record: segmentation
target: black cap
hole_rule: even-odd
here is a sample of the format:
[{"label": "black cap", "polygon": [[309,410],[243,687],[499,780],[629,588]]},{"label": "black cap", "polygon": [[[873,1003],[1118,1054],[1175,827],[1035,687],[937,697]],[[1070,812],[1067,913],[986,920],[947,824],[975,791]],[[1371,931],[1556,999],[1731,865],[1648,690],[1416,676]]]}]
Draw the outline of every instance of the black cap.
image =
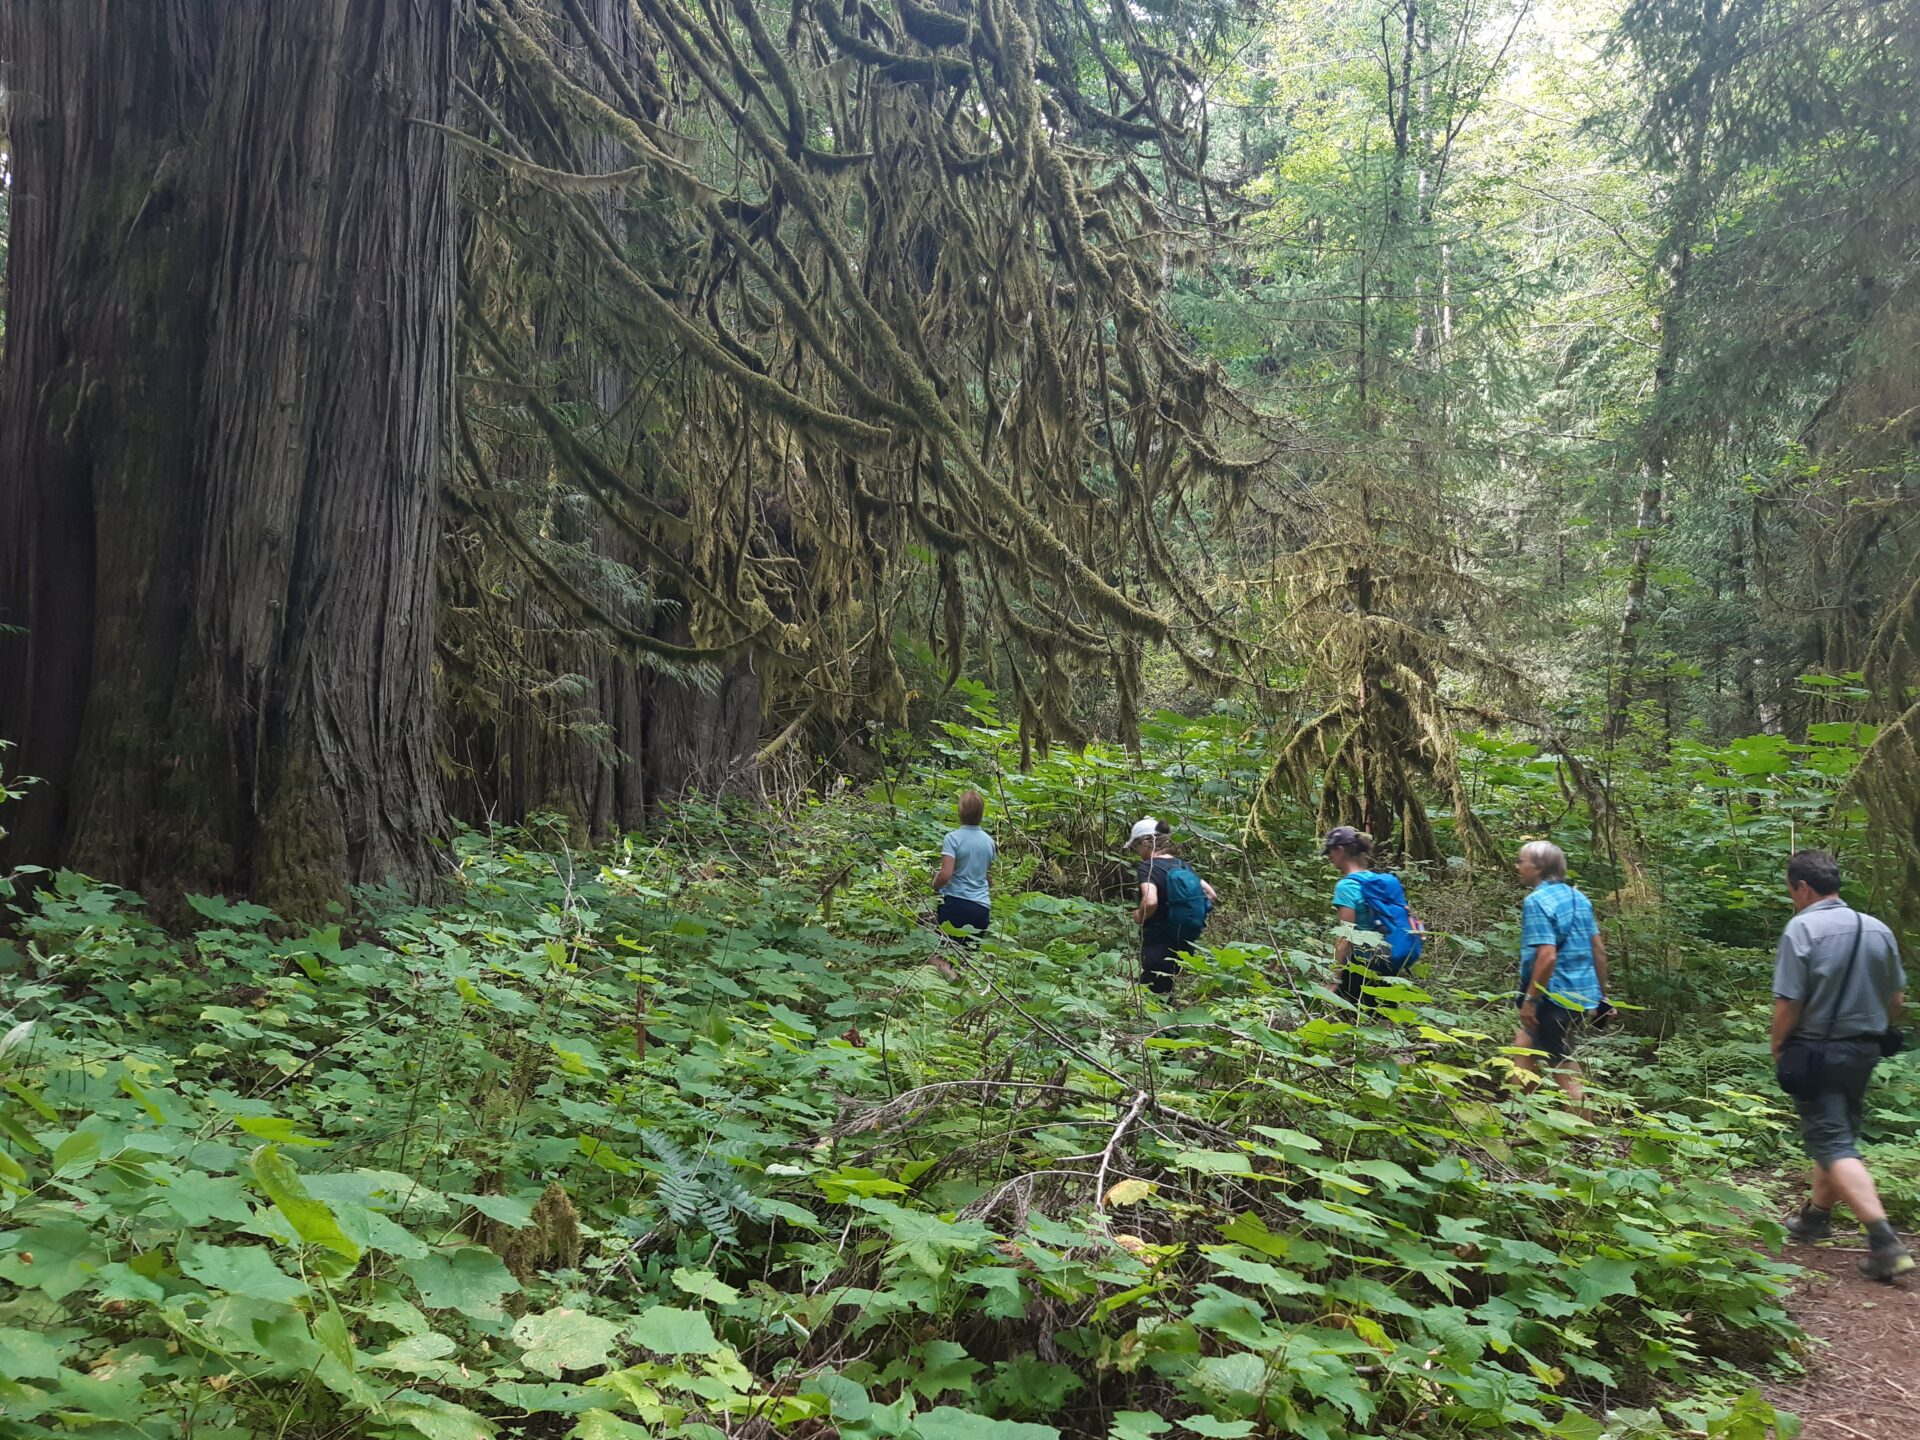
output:
[{"label": "black cap", "polygon": [[1326,835],[1322,850],[1323,855],[1329,854],[1333,848],[1357,849],[1361,846],[1359,833],[1354,827],[1342,825],[1334,828]]}]

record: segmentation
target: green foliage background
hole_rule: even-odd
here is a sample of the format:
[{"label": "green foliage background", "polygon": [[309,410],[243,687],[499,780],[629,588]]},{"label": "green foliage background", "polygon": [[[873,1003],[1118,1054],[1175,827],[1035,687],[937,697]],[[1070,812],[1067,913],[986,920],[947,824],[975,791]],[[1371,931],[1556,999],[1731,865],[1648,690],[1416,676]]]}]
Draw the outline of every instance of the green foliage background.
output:
[{"label": "green foliage background", "polygon": [[[1696,883],[1675,906],[1625,906],[1617,939],[1632,1028],[1590,1046],[1604,1123],[1506,1086],[1515,893],[1485,872],[1409,877],[1435,935],[1418,974],[1380,987],[1364,1021],[1327,996],[1328,881],[1302,828],[1276,849],[1241,830],[1266,741],[1238,714],[1153,720],[1144,764],[1101,746],[1013,769],[1020,741],[977,695],[975,715],[864,794],[848,788],[775,811],[688,803],[669,832],[595,858],[541,847],[538,831],[461,838],[458,901],[433,909],[368,895],[366,920],[309,930],[219,897],[193,897],[191,934],[172,939],[126,894],[62,873],[24,906],[5,981],[15,1027],[1,1044],[0,1434],[578,1436],[733,1434],[958,1437],[1490,1434],[1763,1436],[1773,1421],[1750,1377],[1795,1341],[1762,1178],[1786,1159],[1782,1113],[1765,1085],[1762,954],[1746,948],[1780,914],[1769,895],[1720,874],[1720,845],[1741,847],[1743,877],[1777,861],[1789,824],[1814,824],[1851,751],[1746,743],[1643,779],[1644,802],[1697,829],[1662,851]],[[1169,1009],[1136,989],[1114,853],[1130,815],[1167,814],[1226,902]],[[926,928],[926,870],[959,788],[985,788],[1001,849],[992,939],[970,954]],[[1482,812],[1519,827],[1561,804],[1552,758],[1504,741],[1467,743]],[[1897,1064],[1881,1138],[1916,1133],[1920,1086]],[[1920,1148],[1897,1148],[1889,1192],[1913,1204]]]}]

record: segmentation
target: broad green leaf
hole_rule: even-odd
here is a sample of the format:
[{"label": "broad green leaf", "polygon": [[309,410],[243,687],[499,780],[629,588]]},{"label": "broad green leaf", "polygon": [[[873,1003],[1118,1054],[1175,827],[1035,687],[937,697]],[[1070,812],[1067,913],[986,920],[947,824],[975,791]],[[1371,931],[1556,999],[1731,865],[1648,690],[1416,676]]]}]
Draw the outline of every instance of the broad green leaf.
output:
[{"label": "broad green leaf", "polygon": [[1580,1412],[1570,1410],[1554,1424],[1549,1434],[1555,1440],[1604,1440],[1605,1428],[1597,1419]]},{"label": "broad green leaf", "polygon": [[523,1348],[522,1363],[530,1369],[556,1378],[564,1371],[603,1368],[612,1352],[621,1325],[576,1309],[561,1307],[521,1318],[513,1327],[512,1339]]},{"label": "broad green leaf", "polygon": [[1593,1306],[1608,1297],[1638,1294],[1635,1278],[1636,1265],[1632,1260],[1596,1256],[1565,1274],[1577,1300],[1581,1306]]},{"label": "broad green leaf", "polygon": [[302,1240],[332,1250],[350,1263],[359,1260],[362,1247],[344,1234],[330,1207],[308,1192],[298,1172],[272,1144],[260,1147],[251,1158],[250,1168],[259,1187],[275,1204]]},{"label": "broad green leaf", "polygon": [[1220,1233],[1227,1239],[1278,1259],[1288,1259],[1298,1242],[1290,1235],[1270,1231],[1261,1217],[1248,1212],[1219,1227]]},{"label": "broad green leaf", "polygon": [[574,1428],[568,1432],[570,1440],[655,1440],[654,1432],[620,1418],[609,1411],[598,1409],[588,1409],[582,1413]]},{"label": "broad green leaf", "polygon": [[1111,1418],[1108,1440],[1150,1440],[1171,1430],[1172,1423],[1151,1412],[1122,1410],[1115,1412]]},{"label": "broad green leaf", "polygon": [[1181,1419],[1178,1423],[1185,1430],[1212,1440],[1238,1440],[1253,1433],[1256,1424],[1250,1420],[1223,1420],[1204,1414]]},{"label": "broad green leaf", "polygon": [[382,1408],[386,1419],[408,1425],[430,1440],[490,1440],[497,1432],[493,1423],[470,1409],[411,1389],[393,1400],[384,1402]]},{"label": "broad green leaf", "polygon": [[17,1097],[50,1123],[59,1123],[62,1113],[48,1102],[38,1090],[29,1085],[10,1079],[0,1082],[0,1087]]},{"label": "broad green leaf", "polygon": [[16,1379],[53,1378],[60,1374],[63,1347],[49,1340],[36,1331],[10,1327],[0,1327],[0,1376]]},{"label": "broad green leaf", "polygon": [[635,1343],[654,1353],[668,1356],[689,1355],[712,1356],[727,1348],[715,1336],[705,1312],[653,1305],[636,1319],[629,1333]]},{"label": "broad green leaf", "polygon": [[78,1131],[69,1135],[56,1146],[51,1158],[52,1171],[57,1178],[74,1179],[90,1173],[98,1161],[101,1151],[100,1135],[90,1131]]},{"label": "broad green leaf", "polygon": [[15,1024],[0,1037],[0,1060],[6,1059],[12,1052],[25,1046],[34,1031],[37,1022],[30,1019]]},{"label": "broad green leaf", "polygon": [[1387,1232],[1367,1213],[1343,1204],[1309,1199],[1290,1199],[1290,1203],[1309,1221],[1347,1235],[1370,1240],[1386,1239]]},{"label": "broad green leaf", "polygon": [[1201,1288],[1206,1292],[1191,1307],[1188,1317],[1196,1326],[1217,1331],[1244,1345],[1258,1345],[1262,1336],[1264,1311],[1249,1299],[1225,1291],[1216,1286],[1206,1285]]},{"label": "broad green leaf", "polygon": [[438,1332],[425,1332],[406,1336],[376,1354],[361,1357],[366,1368],[378,1370],[393,1370],[419,1375],[434,1376],[447,1368],[442,1362],[457,1351],[458,1346],[452,1337]]},{"label": "broad green leaf", "polygon": [[712,1272],[681,1267],[672,1271],[671,1280],[676,1288],[697,1298],[708,1300],[721,1305],[731,1304],[740,1299],[741,1291],[719,1280]]},{"label": "broad green leaf", "polygon": [[312,1335],[326,1353],[345,1370],[350,1371],[356,1369],[356,1354],[347,1326],[336,1305],[329,1296],[324,1310],[313,1319]]},{"label": "broad green leaf", "polygon": [[866,1419],[875,1409],[865,1387],[840,1375],[829,1373],[810,1377],[804,1382],[801,1393],[821,1396],[827,1400],[833,1417],[844,1422],[857,1423]]},{"label": "broad green leaf", "polygon": [[989,1395],[1001,1405],[1026,1414],[1051,1414],[1061,1409],[1070,1395],[1082,1388],[1083,1381],[1066,1366],[1040,1360],[1031,1354],[1024,1354],[1011,1360],[999,1362],[994,1380],[988,1388]]},{"label": "broad green leaf", "polygon": [[[375,1206],[376,1198],[385,1192],[380,1175],[359,1171],[354,1172],[302,1174],[308,1193],[328,1207],[346,1238],[364,1250],[375,1250],[402,1260],[421,1259],[432,1251],[428,1243],[401,1226]],[[405,1191],[411,1201],[414,1192]]]},{"label": "broad green leaf", "polygon": [[1253,1260],[1230,1247],[1203,1247],[1216,1269],[1239,1279],[1263,1286],[1280,1295],[1295,1295],[1316,1293],[1320,1288],[1296,1273],[1262,1261]]},{"label": "broad green leaf", "polygon": [[1200,1150],[1182,1150],[1175,1155],[1173,1162],[1178,1167],[1211,1174],[1248,1175],[1253,1174],[1249,1156],[1243,1151]]},{"label": "broad green leaf", "polygon": [[1060,1431],[1051,1426],[992,1419],[949,1406],[939,1406],[914,1418],[912,1432],[922,1440],[1059,1440]]},{"label": "broad green leaf", "polygon": [[[116,1300],[138,1303],[159,1302],[165,1298],[166,1292],[163,1286],[126,1262],[114,1262],[100,1267],[97,1273],[96,1292],[102,1300]],[[134,1265],[150,1259],[158,1259],[164,1266],[165,1252],[156,1250],[136,1259]]]},{"label": "broad green leaf", "polygon": [[26,1289],[38,1289],[55,1302],[92,1285],[99,1268],[106,1263],[107,1254],[92,1229],[79,1223],[63,1221],[35,1226],[11,1236],[13,1248],[0,1256],[0,1277]]},{"label": "broad green leaf", "polygon": [[486,1393],[513,1409],[531,1414],[554,1413],[579,1413],[596,1408],[598,1401],[603,1397],[584,1387],[570,1384],[536,1383],[516,1381],[502,1381],[489,1386]]},{"label": "broad green leaf", "polygon": [[223,1245],[187,1240],[178,1248],[178,1264],[183,1273],[210,1288],[259,1300],[292,1303],[308,1296],[308,1286],[279,1268],[265,1248],[257,1245]]},{"label": "broad green leaf", "polygon": [[913,1353],[918,1367],[900,1366],[906,1371],[908,1386],[924,1398],[933,1399],[949,1391],[970,1392],[975,1378],[985,1368],[982,1363],[970,1357],[964,1345],[952,1340],[929,1340],[917,1347]]},{"label": "broad green leaf", "polygon": [[215,1177],[196,1169],[168,1177],[157,1193],[158,1202],[189,1226],[199,1228],[218,1220],[237,1225],[246,1225],[253,1216],[246,1188],[239,1179],[227,1176]]},{"label": "broad green leaf", "polygon": [[278,918],[272,910],[254,903],[245,901],[232,901],[220,896],[190,894],[184,897],[192,908],[209,919],[239,928],[250,927]]},{"label": "broad green leaf", "polygon": [[869,1197],[888,1194],[902,1194],[907,1192],[907,1186],[875,1171],[859,1167],[845,1166],[830,1173],[815,1175],[812,1182],[833,1202],[844,1203],[853,1197]]},{"label": "broad green leaf", "polygon": [[64,1408],[82,1413],[90,1424],[110,1433],[141,1433],[151,1412],[145,1398],[149,1386],[148,1373],[161,1365],[158,1358],[152,1354],[136,1353],[117,1357],[82,1374],[68,1373],[62,1377],[58,1393]]},{"label": "broad green leaf", "polygon": [[848,1202],[855,1208],[864,1210],[880,1219],[896,1243],[889,1254],[907,1260],[931,1276],[944,1272],[946,1255],[975,1253],[985,1247],[992,1234],[980,1221],[949,1221],[923,1211],[911,1210],[888,1201],[874,1198],[859,1198]]},{"label": "broad green leaf", "polygon": [[978,1286],[988,1293],[984,1310],[993,1319],[1016,1319],[1026,1311],[1026,1296],[1019,1271],[1012,1266],[998,1265],[979,1265],[957,1273],[954,1277],[959,1282]]},{"label": "broad green leaf", "polygon": [[423,1258],[402,1262],[400,1269],[418,1288],[422,1305],[429,1309],[452,1309],[475,1318],[496,1318],[502,1313],[501,1298],[521,1288],[495,1253],[483,1246],[467,1245],[455,1249],[438,1251]]},{"label": "broad green leaf", "polygon": [[165,1125],[170,1123],[166,1110],[130,1075],[122,1075],[118,1081],[120,1089],[136,1101],[151,1119],[158,1125]]},{"label": "broad green leaf", "polygon": [[539,1197],[537,1193],[526,1197],[450,1193],[447,1198],[461,1204],[469,1206],[488,1218],[512,1229],[522,1229],[531,1224],[533,1209]]},{"label": "broad green leaf", "polygon": [[331,1145],[331,1141],[301,1135],[294,1128],[295,1122],[288,1118],[276,1116],[241,1116],[236,1119],[237,1126],[244,1132],[271,1144],[287,1144],[306,1147],[325,1147]]}]

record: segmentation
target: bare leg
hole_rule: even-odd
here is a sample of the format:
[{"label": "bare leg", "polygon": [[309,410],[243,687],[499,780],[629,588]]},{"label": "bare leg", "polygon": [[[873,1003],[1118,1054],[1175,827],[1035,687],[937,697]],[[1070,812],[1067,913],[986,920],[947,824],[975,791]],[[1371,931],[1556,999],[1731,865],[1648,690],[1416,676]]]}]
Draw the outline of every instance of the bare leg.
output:
[{"label": "bare leg", "polygon": [[1825,1167],[1815,1166],[1812,1200],[1816,1207],[1831,1210],[1836,1201],[1843,1201],[1862,1225],[1869,1225],[1887,1218],[1871,1176],[1862,1162],[1853,1158],[1842,1158]]},{"label": "bare leg", "polygon": [[[1592,1119],[1587,1107],[1582,1074],[1576,1061],[1569,1060],[1552,1069],[1552,1077],[1574,1109],[1584,1118]],[[1531,1078],[1526,1082],[1530,1089],[1541,1074],[1540,1061],[1536,1055],[1522,1055],[1513,1057],[1514,1066]],[[1523,1026],[1516,1029],[1512,1044],[1515,1049],[1535,1050],[1539,1048],[1537,1038]]]},{"label": "bare leg", "polygon": [[1811,1196],[1811,1203],[1815,1208],[1825,1211],[1831,1211],[1842,1198],[1827,1166],[1816,1163],[1814,1167]]},{"label": "bare leg", "polygon": [[1582,1073],[1577,1062],[1570,1060],[1565,1062],[1553,1071],[1553,1077],[1577,1113],[1586,1119],[1592,1119],[1586,1103]]},{"label": "bare leg", "polygon": [[[1512,1062],[1516,1068],[1537,1080],[1540,1073],[1537,1057],[1530,1054],[1512,1056]],[[1514,1049],[1529,1050],[1534,1049],[1536,1045],[1533,1035],[1521,1026],[1516,1030],[1512,1043]],[[1533,1082],[1528,1081],[1529,1089]]]}]

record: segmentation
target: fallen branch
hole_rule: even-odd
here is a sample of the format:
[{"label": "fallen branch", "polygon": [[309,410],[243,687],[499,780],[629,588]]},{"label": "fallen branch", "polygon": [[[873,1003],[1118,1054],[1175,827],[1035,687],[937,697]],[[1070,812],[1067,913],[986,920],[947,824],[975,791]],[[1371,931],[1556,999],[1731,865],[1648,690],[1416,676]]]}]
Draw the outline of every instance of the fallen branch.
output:
[{"label": "fallen branch", "polygon": [[838,1122],[829,1133],[838,1138],[903,1123],[930,1108],[948,1092],[965,1089],[993,1090],[1006,1089],[1049,1091],[1071,1096],[1087,1104],[1100,1105],[1108,1103],[1104,1098],[1067,1086],[1047,1082],[989,1079],[970,1079],[931,1083],[909,1090],[881,1104]]},{"label": "fallen branch", "polygon": [[1095,1211],[1104,1214],[1106,1207],[1106,1177],[1118,1148],[1127,1132],[1138,1118],[1141,1112],[1150,1102],[1148,1094],[1145,1090],[1136,1091],[1129,1108],[1115,1127],[1103,1152],[1096,1177],[1094,1207]]}]

